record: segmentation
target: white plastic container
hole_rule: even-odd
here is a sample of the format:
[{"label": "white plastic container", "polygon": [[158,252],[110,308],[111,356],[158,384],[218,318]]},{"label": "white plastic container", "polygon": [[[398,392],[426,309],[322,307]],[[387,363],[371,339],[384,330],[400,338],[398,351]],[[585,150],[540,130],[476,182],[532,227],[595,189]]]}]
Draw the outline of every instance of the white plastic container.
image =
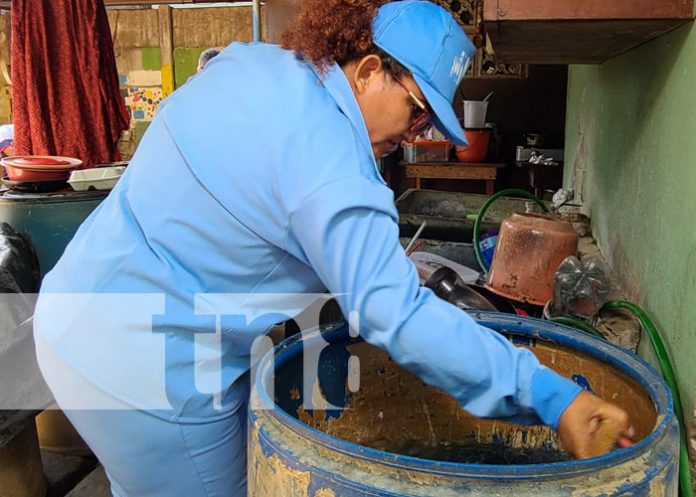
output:
[{"label": "white plastic container", "polygon": [[426,141],[404,142],[402,144],[404,152],[404,158],[405,162],[413,163],[432,162],[447,162],[449,159],[451,144],[447,139],[440,141]]},{"label": "white plastic container", "polygon": [[485,124],[488,102],[489,101],[478,101],[464,100],[463,106],[464,128],[483,128]]},{"label": "white plastic container", "polygon": [[111,167],[107,167],[78,170],[72,172],[68,181],[72,188],[77,191],[96,190],[108,190],[112,189],[125,170],[126,166],[115,166]]}]

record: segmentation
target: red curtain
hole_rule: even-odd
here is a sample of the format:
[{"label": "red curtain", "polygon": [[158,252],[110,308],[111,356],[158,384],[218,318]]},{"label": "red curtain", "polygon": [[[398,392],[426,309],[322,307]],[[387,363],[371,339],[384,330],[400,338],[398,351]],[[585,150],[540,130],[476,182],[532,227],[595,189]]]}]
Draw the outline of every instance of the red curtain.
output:
[{"label": "red curtain", "polygon": [[74,157],[82,160],[86,166],[119,160],[117,144],[123,130],[128,128],[129,116],[120,92],[113,45],[107,16],[103,0],[13,0],[11,8],[11,52],[12,96],[16,155],[56,155]]}]

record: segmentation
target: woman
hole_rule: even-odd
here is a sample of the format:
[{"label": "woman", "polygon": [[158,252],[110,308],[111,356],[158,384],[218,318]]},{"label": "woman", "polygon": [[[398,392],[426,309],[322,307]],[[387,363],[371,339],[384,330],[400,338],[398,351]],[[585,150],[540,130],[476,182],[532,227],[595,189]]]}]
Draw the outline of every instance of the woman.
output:
[{"label": "woman", "polygon": [[473,414],[553,425],[573,455],[584,456],[599,423],[614,423],[614,441],[631,435],[626,414],[541,366],[530,352],[513,347],[501,336],[477,325],[468,315],[419,287],[417,274],[400,245],[393,195],[378,173],[375,161],[432,123],[455,143],[465,143],[450,104],[474,51],[462,30],[445,10],[429,2],[409,0],[384,4],[379,0],[313,0],[284,38],[284,46],[234,43],[209,63],[205,71],[172,95],[160,109],[119,184],[79,230],[55,268],[45,278],[34,324],[41,369],[62,408],[104,465],[116,497],[245,496],[245,418],[251,343],[280,320],[296,314],[304,306],[301,296],[327,290],[336,295],[345,315],[358,315],[362,336],[432,385],[445,389]]}]

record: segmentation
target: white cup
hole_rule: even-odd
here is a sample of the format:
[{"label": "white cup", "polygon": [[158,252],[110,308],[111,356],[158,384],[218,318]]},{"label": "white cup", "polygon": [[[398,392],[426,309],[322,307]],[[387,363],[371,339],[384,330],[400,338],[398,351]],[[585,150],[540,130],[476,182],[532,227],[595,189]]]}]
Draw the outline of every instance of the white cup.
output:
[{"label": "white cup", "polygon": [[478,101],[464,100],[463,106],[464,124],[464,128],[484,128],[485,123],[488,101]]}]

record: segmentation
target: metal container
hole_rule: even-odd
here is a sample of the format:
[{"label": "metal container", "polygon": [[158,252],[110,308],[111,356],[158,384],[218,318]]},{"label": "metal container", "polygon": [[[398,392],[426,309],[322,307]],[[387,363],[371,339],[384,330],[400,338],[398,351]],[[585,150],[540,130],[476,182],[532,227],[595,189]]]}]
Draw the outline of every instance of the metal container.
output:
[{"label": "metal container", "polygon": [[564,160],[564,149],[553,149],[534,147],[529,147],[517,146],[516,149],[515,161],[522,162],[528,162],[534,153],[538,155],[542,155],[555,161],[559,162]]},{"label": "metal container", "polygon": [[492,263],[485,286],[492,291],[508,298],[522,302],[538,305],[545,305],[552,297],[552,285],[555,272],[559,265],[568,256],[577,254],[578,236],[570,223],[558,220],[546,215],[534,214],[513,214],[502,222]]},{"label": "metal container", "polygon": [[[479,269],[472,243],[442,241],[440,240],[433,240],[420,238],[414,245],[415,251],[426,252],[446,258],[458,264],[477,270]],[[411,238],[400,238],[401,246],[406,247]]]},{"label": "metal container", "polygon": [[[464,242],[471,243],[473,238],[473,227],[476,216],[489,197],[484,195],[417,189],[409,189],[396,200],[396,206],[399,213],[400,237],[412,237],[418,228],[422,225],[423,221],[427,221],[427,225],[420,237],[425,239]],[[480,229],[482,233],[497,230],[502,220],[516,212],[525,212],[528,204],[539,210],[534,204],[524,199],[501,198],[490,207]]]},{"label": "metal container", "polygon": [[[571,460],[560,450],[555,433],[547,427],[525,427],[500,421],[477,419],[465,413],[451,397],[425,384],[390,360],[386,354],[350,334],[347,326],[310,331],[285,340],[260,361],[251,402],[249,438],[249,495],[256,497],[351,497],[363,496],[386,497],[519,496],[676,496],[679,432],[669,390],[654,370],[639,358],[610,343],[551,322],[496,313],[472,313],[479,323],[505,334],[515,343],[532,350],[543,363],[591,389],[594,393],[627,409],[637,432],[636,444],[592,459]],[[319,373],[305,378],[301,372],[313,370]],[[359,359],[359,377],[354,367]]]}]

